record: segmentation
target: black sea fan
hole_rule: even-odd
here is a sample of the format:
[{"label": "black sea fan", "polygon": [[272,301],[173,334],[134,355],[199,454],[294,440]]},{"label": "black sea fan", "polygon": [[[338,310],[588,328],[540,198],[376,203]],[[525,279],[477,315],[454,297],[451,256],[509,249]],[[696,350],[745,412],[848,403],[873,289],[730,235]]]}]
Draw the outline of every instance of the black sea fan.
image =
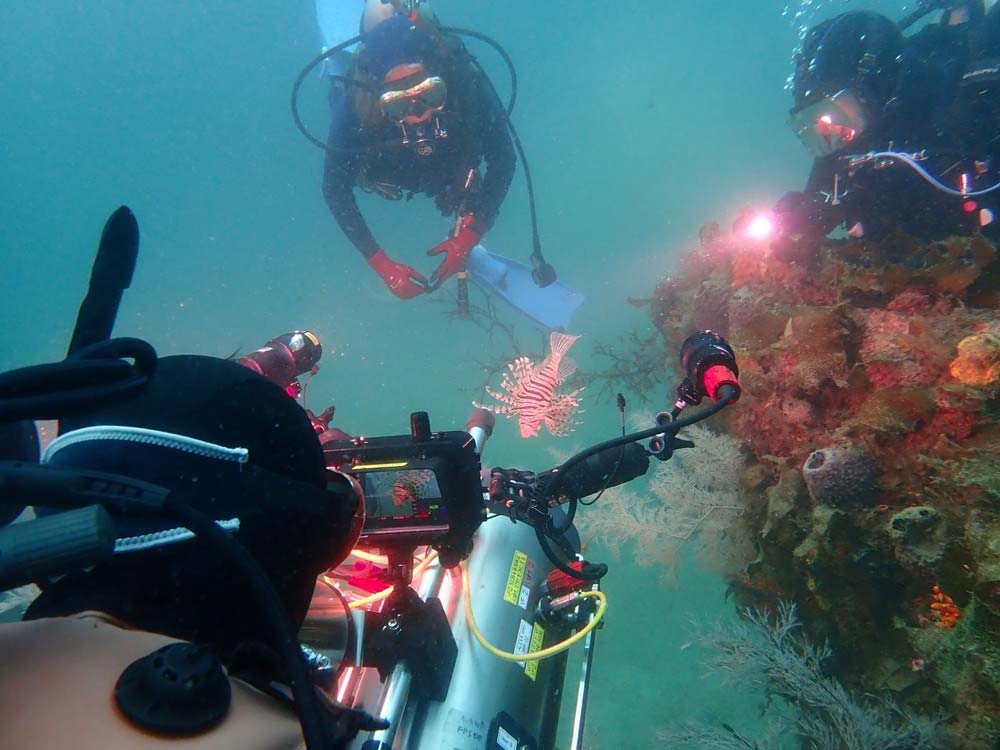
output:
[{"label": "black sea fan", "polygon": [[[785,736],[797,738],[799,747],[811,750],[935,750],[949,746],[940,718],[929,719],[915,715],[891,701],[860,700],[845,689],[838,681],[824,673],[823,665],[832,652],[826,644],[816,647],[801,634],[795,604],[780,601],[773,623],[766,613],[758,610],[746,610],[746,622],[726,628],[718,625],[708,634],[698,639],[699,644],[713,652],[708,661],[710,671],[723,674],[727,680],[742,685],[753,684],[777,700],[779,712],[787,725]],[[760,741],[747,739],[727,724],[719,728],[687,726],[660,734],[666,746],[672,748],[694,747],[722,750],[733,748],[767,749],[781,747],[771,738]]]}]

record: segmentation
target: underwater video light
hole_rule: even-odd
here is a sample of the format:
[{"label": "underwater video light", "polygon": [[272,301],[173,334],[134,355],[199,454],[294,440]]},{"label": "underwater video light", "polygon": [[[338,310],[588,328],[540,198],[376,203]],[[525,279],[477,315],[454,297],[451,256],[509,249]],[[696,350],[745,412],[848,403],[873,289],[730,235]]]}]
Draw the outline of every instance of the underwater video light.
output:
[{"label": "underwater video light", "polygon": [[751,218],[745,228],[745,233],[748,238],[760,241],[769,239],[776,233],[776,223],[774,217],[769,213],[760,213]]},{"label": "underwater video light", "polygon": [[297,330],[277,337],[267,342],[264,347],[238,360],[239,363],[265,377],[283,388],[289,389],[300,375],[310,372],[316,366],[322,355],[322,347],[317,336],[311,332]]},{"label": "underwater video light", "polygon": [[738,380],[738,369],[734,352],[721,335],[709,330],[690,335],[682,345],[680,356],[682,369],[690,382],[695,395],[700,398],[706,396],[715,401],[719,401],[721,388],[727,385],[733,387],[735,395],[730,396],[730,401],[736,401],[742,392]]}]

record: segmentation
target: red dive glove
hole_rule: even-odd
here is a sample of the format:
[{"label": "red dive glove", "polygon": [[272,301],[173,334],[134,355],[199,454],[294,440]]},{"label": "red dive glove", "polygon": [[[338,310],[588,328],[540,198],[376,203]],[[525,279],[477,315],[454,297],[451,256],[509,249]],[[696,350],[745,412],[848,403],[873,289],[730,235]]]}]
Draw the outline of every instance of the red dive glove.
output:
[{"label": "red dive glove", "polygon": [[410,299],[428,291],[428,283],[425,277],[407,265],[392,260],[380,249],[368,259],[368,263],[378,274],[392,293],[402,299]]},{"label": "red dive glove", "polygon": [[471,214],[467,214],[460,221],[460,229],[456,235],[428,252],[428,255],[437,255],[443,253],[447,253],[446,257],[431,276],[431,288],[436,288],[453,275],[465,269],[468,257],[473,247],[480,241],[485,229]]}]

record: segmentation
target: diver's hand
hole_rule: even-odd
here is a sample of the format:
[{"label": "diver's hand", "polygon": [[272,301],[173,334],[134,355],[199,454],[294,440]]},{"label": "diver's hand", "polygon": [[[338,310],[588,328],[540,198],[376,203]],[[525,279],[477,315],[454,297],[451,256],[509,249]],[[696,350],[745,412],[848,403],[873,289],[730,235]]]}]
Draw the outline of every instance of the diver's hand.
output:
[{"label": "diver's hand", "polygon": [[453,275],[465,269],[469,255],[472,249],[480,240],[482,236],[481,227],[471,214],[462,218],[460,230],[454,237],[440,244],[427,253],[432,256],[444,253],[448,254],[431,276],[431,289],[436,288]]},{"label": "diver's hand", "polygon": [[410,299],[428,291],[428,283],[425,277],[407,265],[392,260],[380,249],[368,259],[368,263],[382,279],[393,294],[402,299]]}]

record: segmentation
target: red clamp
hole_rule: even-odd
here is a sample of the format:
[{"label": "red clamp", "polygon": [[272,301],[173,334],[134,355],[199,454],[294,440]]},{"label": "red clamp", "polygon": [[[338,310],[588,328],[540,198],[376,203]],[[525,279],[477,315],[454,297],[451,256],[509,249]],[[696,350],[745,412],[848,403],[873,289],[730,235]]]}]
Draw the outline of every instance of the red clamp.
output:
[{"label": "red clamp", "polygon": [[[548,574],[546,581],[548,590],[551,595],[556,596],[573,591],[579,590],[590,585],[587,581],[576,578],[560,570],[556,569]],[[568,567],[578,572],[582,571],[583,565],[583,561],[575,561],[568,564]]]}]

